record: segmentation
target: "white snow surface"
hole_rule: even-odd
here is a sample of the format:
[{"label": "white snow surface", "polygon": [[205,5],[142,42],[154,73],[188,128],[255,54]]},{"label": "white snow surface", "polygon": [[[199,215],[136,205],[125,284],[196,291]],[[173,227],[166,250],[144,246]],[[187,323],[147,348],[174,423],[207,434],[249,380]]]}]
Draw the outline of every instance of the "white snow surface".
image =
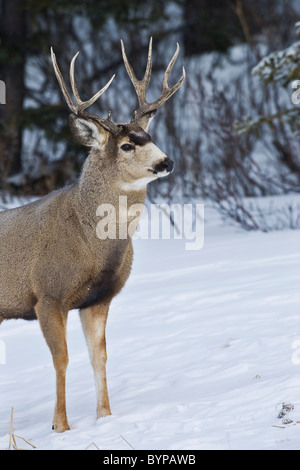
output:
[{"label": "white snow surface", "polygon": [[[93,442],[102,450],[130,450],[131,446],[138,450],[245,449],[300,449],[300,391],[300,332],[299,309],[300,260],[299,231],[290,230],[267,233],[249,233],[222,225],[212,210],[205,208],[205,241],[200,251],[185,251],[185,240],[135,240],[135,257],[131,277],[122,291],[112,302],[107,327],[108,364],[107,369],[112,416],[96,420],[96,402],[92,370],[77,310],[69,312],[68,326],[69,364],[67,375],[67,410],[71,430],[57,435],[51,428],[55,394],[55,376],[50,353],[41,333],[38,323],[19,320],[3,322],[0,328],[0,341],[6,350],[6,364],[0,364],[1,397],[0,406],[0,449],[8,449],[11,407],[14,411],[14,433],[29,440],[39,449],[61,450],[84,449]],[[286,425],[278,417],[283,402],[295,407],[288,415],[291,423]],[[21,447],[31,448],[24,442],[18,441]]]}]

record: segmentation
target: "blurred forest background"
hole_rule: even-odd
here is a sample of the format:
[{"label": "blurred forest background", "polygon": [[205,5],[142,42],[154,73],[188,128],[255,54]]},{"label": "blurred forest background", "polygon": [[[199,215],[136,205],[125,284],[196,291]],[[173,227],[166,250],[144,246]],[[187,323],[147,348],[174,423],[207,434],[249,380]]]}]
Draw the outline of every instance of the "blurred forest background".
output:
[{"label": "blurred forest background", "polygon": [[72,141],[68,125],[68,109],[61,94],[50,60],[50,45],[54,49],[61,71],[68,78],[70,60],[76,52],[81,51],[76,63],[76,80],[83,99],[88,99],[116,72],[114,83],[91,110],[104,116],[111,110],[113,121],[129,121],[138,102],[122,61],[119,38],[124,40],[130,61],[134,66],[138,76],[142,76],[146,61],[149,37],[153,36],[153,71],[149,95],[155,98],[160,92],[162,75],[179,41],[181,49],[171,80],[178,81],[183,63],[187,73],[187,79],[179,91],[157,114],[151,125],[150,133],[153,139],[177,165],[171,176],[149,186],[148,195],[151,201],[183,202],[202,199],[211,201],[223,215],[248,230],[269,230],[287,228],[300,228],[299,200],[286,197],[300,193],[300,104],[291,101],[293,81],[300,79],[300,32],[300,6],[297,0],[153,0],[147,2],[139,0],[0,0],[0,79],[6,83],[6,104],[0,104],[0,192],[3,199],[13,195],[41,195],[76,180],[88,151]]}]

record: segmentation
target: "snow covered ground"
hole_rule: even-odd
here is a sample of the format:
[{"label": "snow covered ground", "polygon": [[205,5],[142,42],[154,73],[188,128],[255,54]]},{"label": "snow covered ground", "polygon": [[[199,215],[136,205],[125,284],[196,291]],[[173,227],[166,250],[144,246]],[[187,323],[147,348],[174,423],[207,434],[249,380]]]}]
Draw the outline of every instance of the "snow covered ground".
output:
[{"label": "snow covered ground", "polygon": [[[36,322],[12,321],[4,322],[0,328],[0,344],[5,345],[6,363],[0,365],[0,449],[8,448],[11,408],[14,408],[14,433],[30,440],[40,449],[84,449],[93,442],[102,450],[130,450],[130,445],[138,450],[237,449],[300,449],[300,391],[300,232],[293,230],[268,233],[249,233],[222,225],[212,210],[206,208],[204,249],[197,251],[186,251],[184,240],[136,240],[134,265],[131,277],[122,292],[112,303],[107,328],[108,363],[107,367],[112,416],[96,421],[95,416],[96,403],[92,371],[77,311],[69,312],[68,335],[70,361],[67,376],[67,407],[71,431],[57,435],[51,428],[54,400],[55,377],[50,354]],[[283,403],[295,409],[278,419]],[[19,440],[20,447],[30,447]],[[292,420],[285,425],[283,419]]]}]

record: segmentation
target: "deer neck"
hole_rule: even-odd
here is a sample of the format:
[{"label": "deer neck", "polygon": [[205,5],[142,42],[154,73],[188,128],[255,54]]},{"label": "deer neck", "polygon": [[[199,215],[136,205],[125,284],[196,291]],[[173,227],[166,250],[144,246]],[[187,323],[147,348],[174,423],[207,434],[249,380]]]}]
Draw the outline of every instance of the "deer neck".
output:
[{"label": "deer neck", "polygon": [[[110,205],[114,210],[117,225],[127,222],[127,227],[135,219],[137,226],[139,219],[138,212],[138,204],[142,209],[146,195],[146,188],[139,188],[136,190],[128,189],[124,183],[124,177],[118,169],[117,165],[112,161],[99,154],[99,151],[92,149],[83,167],[82,173],[77,186],[77,204],[80,208],[81,214],[85,214],[82,219],[85,226],[95,229],[99,221],[99,217],[101,213],[101,207],[103,210]],[[136,213],[133,211],[136,207]]]}]

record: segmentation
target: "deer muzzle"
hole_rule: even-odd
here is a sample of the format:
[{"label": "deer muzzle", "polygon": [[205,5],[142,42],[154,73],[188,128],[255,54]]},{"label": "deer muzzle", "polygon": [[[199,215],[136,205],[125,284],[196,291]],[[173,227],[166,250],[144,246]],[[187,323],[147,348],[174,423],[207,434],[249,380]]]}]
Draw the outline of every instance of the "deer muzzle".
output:
[{"label": "deer muzzle", "polygon": [[167,157],[163,160],[155,165],[154,168],[154,174],[165,171],[169,173],[172,172],[172,171],[174,167],[174,162]]}]

